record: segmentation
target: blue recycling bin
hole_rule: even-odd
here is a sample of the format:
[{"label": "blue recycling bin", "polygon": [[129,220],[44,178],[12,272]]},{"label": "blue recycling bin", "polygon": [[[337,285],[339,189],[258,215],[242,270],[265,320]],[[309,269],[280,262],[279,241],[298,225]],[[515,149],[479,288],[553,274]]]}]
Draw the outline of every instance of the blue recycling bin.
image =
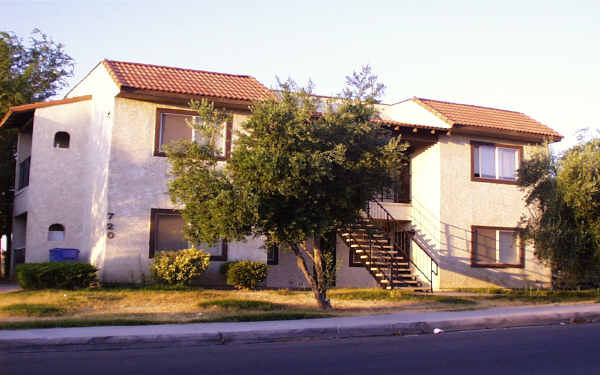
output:
[{"label": "blue recycling bin", "polygon": [[54,248],[49,250],[49,257],[51,262],[67,262],[78,261],[80,252],[78,249],[62,248]]}]

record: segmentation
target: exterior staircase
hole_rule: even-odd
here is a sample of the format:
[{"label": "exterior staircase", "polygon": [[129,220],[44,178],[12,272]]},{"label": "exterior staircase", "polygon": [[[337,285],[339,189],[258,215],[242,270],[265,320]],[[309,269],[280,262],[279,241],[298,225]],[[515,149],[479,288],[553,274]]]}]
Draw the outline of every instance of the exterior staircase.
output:
[{"label": "exterior staircase", "polygon": [[368,214],[357,223],[348,226],[340,231],[340,235],[349,248],[356,254],[354,262],[363,265],[382,288],[389,289],[406,288],[421,289],[425,286],[411,273],[410,248],[410,241],[391,241],[395,233],[389,233],[379,221],[372,218]]}]

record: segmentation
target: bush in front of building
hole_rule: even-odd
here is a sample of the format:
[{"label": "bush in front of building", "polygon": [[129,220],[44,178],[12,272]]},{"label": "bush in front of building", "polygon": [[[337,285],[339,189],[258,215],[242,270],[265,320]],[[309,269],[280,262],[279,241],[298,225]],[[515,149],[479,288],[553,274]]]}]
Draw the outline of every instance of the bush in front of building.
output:
[{"label": "bush in front of building", "polygon": [[229,262],[226,273],[227,277],[227,284],[235,287],[239,289],[255,289],[257,285],[265,281],[268,273],[268,266],[264,263],[252,261],[240,261],[236,262]]},{"label": "bush in front of building", "polygon": [[222,263],[219,269],[221,275],[226,279],[227,279],[228,271],[231,265],[232,265],[238,262],[236,261],[229,261]]},{"label": "bush in front of building", "polygon": [[19,285],[24,289],[44,289],[48,288],[59,289],[72,289],[85,288],[89,287],[92,282],[96,280],[98,269],[94,266],[88,263],[80,262],[44,262],[42,263],[30,263],[18,265],[16,269],[16,275]]},{"label": "bush in front of building", "polygon": [[150,269],[155,280],[161,284],[178,285],[190,285],[194,280],[199,278],[204,273],[208,267],[210,262],[210,254],[204,251],[193,248],[174,251],[161,251],[156,254],[150,266]]}]

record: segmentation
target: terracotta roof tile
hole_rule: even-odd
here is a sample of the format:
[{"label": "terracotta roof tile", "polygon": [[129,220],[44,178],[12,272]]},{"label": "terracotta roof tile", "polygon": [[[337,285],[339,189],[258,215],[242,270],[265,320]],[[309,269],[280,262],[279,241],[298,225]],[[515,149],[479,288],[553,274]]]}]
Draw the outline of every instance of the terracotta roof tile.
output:
[{"label": "terracotta roof tile", "polygon": [[179,68],[136,63],[103,60],[103,63],[117,84],[121,87],[164,92],[248,101],[253,101],[274,97],[271,92],[254,78],[246,75],[237,75]]},{"label": "terracotta roof tile", "polygon": [[418,103],[438,116],[453,126],[460,125],[489,128],[537,134],[542,135],[549,136],[556,140],[563,138],[559,133],[524,114],[519,112],[479,106],[454,103],[414,97],[412,100]]},{"label": "terracotta roof tile", "polygon": [[10,107],[9,110],[0,121],[0,127],[4,127],[9,128],[17,126],[22,123],[21,119],[27,116],[31,117],[36,109],[58,105],[67,104],[90,100],[93,98],[90,94],[85,96],[82,96],[50,101],[33,103]]}]

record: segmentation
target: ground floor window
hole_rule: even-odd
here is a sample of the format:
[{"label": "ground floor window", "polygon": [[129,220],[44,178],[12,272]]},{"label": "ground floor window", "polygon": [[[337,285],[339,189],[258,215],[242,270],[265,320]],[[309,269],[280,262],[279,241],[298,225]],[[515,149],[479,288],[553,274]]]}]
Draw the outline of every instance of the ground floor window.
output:
[{"label": "ground floor window", "polygon": [[515,228],[476,226],[472,226],[472,246],[471,265],[474,267],[524,267],[524,244]]},{"label": "ground floor window", "polygon": [[[179,250],[188,248],[192,246],[184,237],[183,230],[185,222],[178,210],[166,209],[151,209],[151,223],[149,251],[150,258],[152,258],[157,251],[170,250]],[[227,260],[227,242],[223,240],[213,246],[209,247],[201,244],[194,247],[201,249],[211,254],[211,260],[216,261],[222,261]]]},{"label": "ground floor window", "polygon": [[279,263],[279,247],[276,243],[271,243],[267,245],[267,264],[270,265],[278,265]]}]

